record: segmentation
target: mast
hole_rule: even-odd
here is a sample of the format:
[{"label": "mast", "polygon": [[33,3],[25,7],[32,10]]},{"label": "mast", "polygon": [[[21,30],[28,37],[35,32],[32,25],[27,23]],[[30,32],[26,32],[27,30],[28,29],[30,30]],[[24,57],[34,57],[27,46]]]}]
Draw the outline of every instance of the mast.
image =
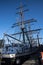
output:
[{"label": "mast", "polygon": [[23,9],[24,6],[22,4],[22,2],[19,8],[16,8],[20,10],[20,12],[15,13],[18,14],[19,14],[21,18],[21,29],[22,31],[23,43],[25,43],[25,37],[24,30],[25,28],[23,20],[23,12],[28,11],[28,9],[24,10]]},{"label": "mast", "polygon": [[[29,36],[28,37],[28,33],[26,29],[25,24],[30,24],[32,22],[36,22],[36,19],[32,19],[34,18],[27,20],[25,20],[24,22],[23,17],[24,12],[28,11],[28,9],[23,10],[25,9],[23,9],[25,6],[21,4],[21,6],[16,9],[19,10],[17,9],[21,10],[15,14],[19,14],[21,18],[21,22],[20,22],[13,24],[12,28],[14,28],[15,27],[21,25],[21,28],[22,32],[18,33],[16,34],[18,34],[22,33],[23,41],[24,45],[25,43],[25,35],[26,35],[28,42],[29,40],[30,47],[32,47]],[[29,31],[32,31],[30,29],[29,27]],[[26,33],[25,34],[25,32],[26,32]],[[18,25],[18,24],[19,24],[19,25]]]}]

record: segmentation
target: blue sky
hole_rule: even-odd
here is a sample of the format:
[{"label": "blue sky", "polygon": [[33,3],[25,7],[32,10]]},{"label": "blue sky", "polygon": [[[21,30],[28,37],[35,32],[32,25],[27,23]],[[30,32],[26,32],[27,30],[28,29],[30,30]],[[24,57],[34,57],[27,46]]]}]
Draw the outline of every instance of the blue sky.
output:
[{"label": "blue sky", "polygon": [[[16,22],[17,17],[16,12],[17,12],[16,8],[20,5],[20,1],[22,1],[23,4],[27,4],[29,6],[27,7],[29,10],[28,14],[27,12],[24,18],[26,17],[26,19],[30,18],[34,18],[37,19],[37,23],[35,25],[36,28],[43,28],[43,0],[0,0],[0,37],[1,39],[3,37],[3,33],[7,31],[8,34],[8,31],[6,30],[10,29],[11,25]],[[42,30],[41,35],[42,37],[43,35],[42,36],[43,31]],[[10,30],[10,32],[11,32],[11,31]]]}]

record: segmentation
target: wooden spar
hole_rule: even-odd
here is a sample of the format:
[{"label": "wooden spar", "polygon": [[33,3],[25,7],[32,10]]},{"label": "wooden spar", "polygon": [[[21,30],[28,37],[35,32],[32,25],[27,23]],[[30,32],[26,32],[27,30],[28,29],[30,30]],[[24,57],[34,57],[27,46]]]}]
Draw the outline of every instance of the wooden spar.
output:
[{"label": "wooden spar", "polygon": [[15,38],[10,35],[4,33],[4,35],[14,39],[20,42],[23,42]]},{"label": "wooden spar", "polygon": [[[41,28],[39,29],[27,31],[24,31],[24,33],[30,32],[27,34],[31,33],[35,33],[41,31],[39,30],[43,30]],[[18,35],[23,33],[21,32],[17,32],[19,33],[11,34],[12,35]]]},{"label": "wooden spar", "polygon": [[[31,19],[24,21],[23,22],[25,24],[32,23],[33,22],[37,22],[37,20],[32,18],[33,19]],[[13,28],[17,26],[22,25],[22,22],[18,22],[19,23],[14,23],[11,27]]]}]

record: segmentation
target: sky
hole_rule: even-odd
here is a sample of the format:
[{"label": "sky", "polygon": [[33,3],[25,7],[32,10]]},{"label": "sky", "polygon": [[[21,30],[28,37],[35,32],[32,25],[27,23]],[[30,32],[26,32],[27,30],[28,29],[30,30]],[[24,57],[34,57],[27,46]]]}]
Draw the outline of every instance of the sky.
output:
[{"label": "sky", "polygon": [[[16,22],[18,18],[18,15],[15,13],[17,12],[16,8],[20,6],[20,1],[23,3],[21,4],[27,4],[28,6],[27,7],[29,10],[28,14],[27,12],[26,15],[24,13],[24,19],[35,18],[37,21],[37,23],[35,25],[36,28],[43,28],[43,0],[5,0],[0,0],[0,39],[3,38],[3,33],[8,32],[6,33],[10,33],[13,32],[8,29],[11,29],[12,24]],[[43,38],[43,32],[42,30],[41,35]],[[26,17],[27,18],[25,18],[25,17]],[[33,28],[34,28],[34,27],[33,26]]]}]

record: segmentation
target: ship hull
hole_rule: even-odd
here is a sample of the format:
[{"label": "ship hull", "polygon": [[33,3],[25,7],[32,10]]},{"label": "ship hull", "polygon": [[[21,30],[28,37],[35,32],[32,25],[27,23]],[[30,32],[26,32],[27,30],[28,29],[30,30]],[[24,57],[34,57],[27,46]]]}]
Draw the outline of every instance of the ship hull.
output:
[{"label": "ship hull", "polygon": [[24,56],[20,56],[13,58],[15,57],[11,58],[3,57],[2,56],[1,65],[5,64],[3,65],[20,65],[24,63],[24,62],[30,58],[30,56],[28,55],[22,55]]}]

